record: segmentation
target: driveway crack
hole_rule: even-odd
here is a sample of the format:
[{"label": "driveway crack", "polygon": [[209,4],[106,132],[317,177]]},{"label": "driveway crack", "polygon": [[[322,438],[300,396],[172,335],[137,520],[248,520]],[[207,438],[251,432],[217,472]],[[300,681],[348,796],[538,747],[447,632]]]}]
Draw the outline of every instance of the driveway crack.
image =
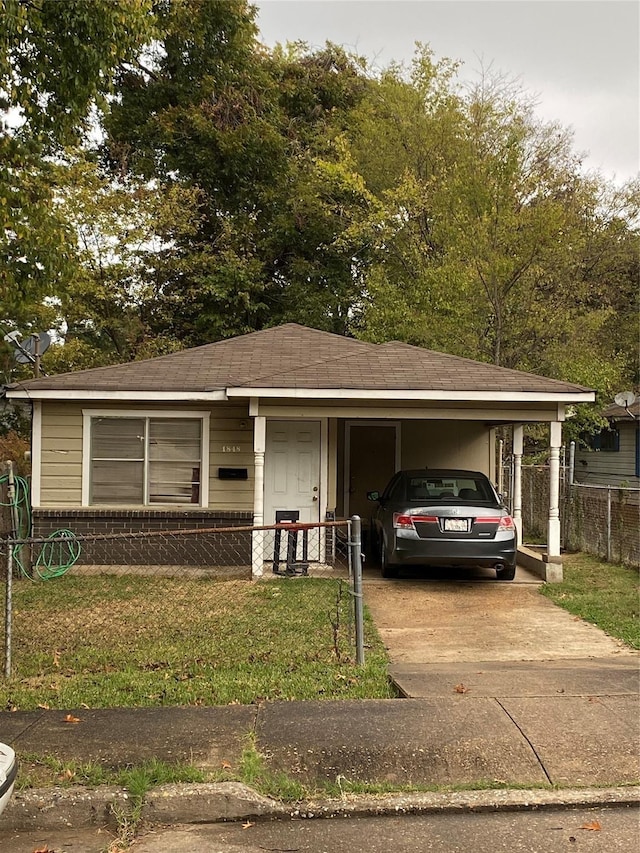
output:
[{"label": "driveway crack", "polygon": [[504,712],[509,718],[518,730],[529,746],[550,785],[554,784],[546,769],[542,760],[532,741],[530,739],[514,717],[505,706],[498,698],[494,699]]}]

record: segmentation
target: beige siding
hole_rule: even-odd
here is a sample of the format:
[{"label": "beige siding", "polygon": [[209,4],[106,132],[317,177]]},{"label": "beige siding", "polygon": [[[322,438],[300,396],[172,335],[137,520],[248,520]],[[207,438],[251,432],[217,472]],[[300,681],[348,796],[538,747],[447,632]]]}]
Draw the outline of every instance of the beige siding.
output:
[{"label": "beige siding", "polygon": [[[253,420],[249,416],[247,402],[213,403],[208,407],[196,404],[175,407],[176,412],[186,409],[210,411],[209,460],[209,509],[252,511],[254,496]],[[82,409],[130,410],[146,414],[169,409],[166,404],[150,405],[137,409],[133,406],[83,402],[46,402],[42,403],[42,440],[41,507],[74,507],[82,505]],[[492,473],[492,451],[491,432],[483,420],[433,419],[422,420],[404,417],[400,406],[396,411],[401,420],[402,467],[462,467]],[[328,439],[327,502],[330,508],[340,506],[343,489],[343,421],[335,417],[329,419]],[[342,414],[340,405],[333,407],[326,403],[316,406],[300,405],[298,414],[310,416]],[[247,468],[248,480],[220,480],[217,470],[222,467]],[[389,405],[386,415],[393,420],[394,407]],[[367,412],[367,404],[359,407],[361,414]],[[277,406],[272,406],[271,418],[276,416]]]},{"label": "beige siding", "polygon": [[63,506],[81,506],[82,470],[82,405],[78,403],[43,402],[42,407],[41,507]]},{"label": "beige siding", "polygon": [[402,422],[402,458],[401,462],[402,468],[439,467],[455,467],[481,471],[490,475],[491,471],[491,455],[493,450],[490,440],[490,430],[482,423],[463,421],[423,421],[406,420]]},{"label": "beige siding", "polygon": [[617,423],[620,435],[619,451],[576,451],[575,475],[576,481],[586,484],[601,485],[618,485],[622,483],[637,488],[640,484],[640,479],[635,476],[635,423]]},{"label": "beige siding", "polygon": [[[215,509],[238,510],[252,511],[253,507],[254,475],[253,420],[249,417],[247,404],[226,404],[222,403],[211,408],[209,459],[209,507]],[[220,467],[247,468],[248,480],[219,480],[218,471]]]},{"label": "beige siding", "polygon": [[[51,402],[45,401],[42,406],[41,507],[71,507],[82,506],[82,440],[83,410],[87,409],[139,411],[140,415],[169,410],[166,405],[150,406],[137,410],[130,405],[122,406],[101,403]],[[210,412],[209,507],[214,509],[251,510],[253,503],[253,433],[247,405],[241,404],[218,404],[208,407],[192,405],[183,408]],[[218,467],[247,467],[249,476],[248,481],[221,481],[218,477]]]}]

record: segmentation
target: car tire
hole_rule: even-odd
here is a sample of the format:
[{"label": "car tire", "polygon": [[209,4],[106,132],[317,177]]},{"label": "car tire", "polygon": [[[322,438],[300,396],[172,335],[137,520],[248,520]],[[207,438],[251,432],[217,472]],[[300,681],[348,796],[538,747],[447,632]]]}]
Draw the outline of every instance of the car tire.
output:
[{"label": "car tire", "polygon": [[514,565],[512,566],[506,566],[500,570],[496,569],[496,574],[497,580],[504,581],[511,581],[514,579],[516,571],[516,566]]},{"label": "car tire", "polygon": [[393,578],[397,577],[397,568],[389,565],[387,560],[385,544],[383,538],[380,536],[380,543],[379,554],[381,574],[383,578]]}]

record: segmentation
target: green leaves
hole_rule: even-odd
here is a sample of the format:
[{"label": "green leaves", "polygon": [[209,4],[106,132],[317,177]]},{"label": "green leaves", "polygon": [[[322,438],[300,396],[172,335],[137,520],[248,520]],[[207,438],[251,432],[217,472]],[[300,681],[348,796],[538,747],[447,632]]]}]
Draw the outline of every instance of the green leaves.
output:
[{"label": "green leaves", "polygon": [[0,99],[14,126],[0,135],[0,317],[24,328],[56,328],[66,341],[48,351],[48,370],[62,370],[150,356],[291,320],[378,341],[394,339],[594,385],[604,394],[637,380],[636,339],[639,187],[631,185],[616,192],[599,179],[583,176],[567,130],[537,121],[529,97],[504,80],[485,75],[474,92],[459,89],[455,64],[419,44],[411,69],[393,65],[374,76],[364,61],[331,44],[315,51],[300,43],[270,51],[256,41],[255,9],[243,0],[81,0],[3,1],[0,34]]},{"label": "green leaves", "polygon": [[40,141],[50,150],[76,140],[85,126],[91,107],[97,102],[102,103],[111,90],[116,72],[121,64],[135,57],[140,47],[153,34],[152,0],[92,0],[91,4],[80,0],[41,0],[37,4],[21,0],[3,0],[0,46],[0,89],[7,93],[7,107],[19,111],[23,121],[20,131]]}]

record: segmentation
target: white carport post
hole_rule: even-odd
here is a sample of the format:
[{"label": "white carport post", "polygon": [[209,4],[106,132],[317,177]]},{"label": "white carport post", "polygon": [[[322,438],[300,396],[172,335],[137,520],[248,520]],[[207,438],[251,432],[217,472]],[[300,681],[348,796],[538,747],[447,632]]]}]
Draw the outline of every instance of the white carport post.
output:
[{"label": "white carport post", "polygon": [[560,523],[559,502],[560,480],[560,452],[562,437],[562,426],[560,422],[554,420],[550,425],[549,486],[549,507],[547,545],[548,561],[556,561],[560,556]]},{"label": "white carport post", "polygon": [[517,533],[517,540],[520,545],[523,541],[522,516],[522,466],[523,444],[523,436],[524,426],[521,424],[513,424],[513,448],[514,470],[513,485],[512,508],[512,512],[514,523]]},{"label": "white carport post", "polygon": [[[266,416],[254,416],[254,492],[253,525],[257,527],[264,525],[264,467],[266,444]],[[257,578],[262,577],[263,573],[264,551],[264,531],[252,531],[252,577]]]}]

